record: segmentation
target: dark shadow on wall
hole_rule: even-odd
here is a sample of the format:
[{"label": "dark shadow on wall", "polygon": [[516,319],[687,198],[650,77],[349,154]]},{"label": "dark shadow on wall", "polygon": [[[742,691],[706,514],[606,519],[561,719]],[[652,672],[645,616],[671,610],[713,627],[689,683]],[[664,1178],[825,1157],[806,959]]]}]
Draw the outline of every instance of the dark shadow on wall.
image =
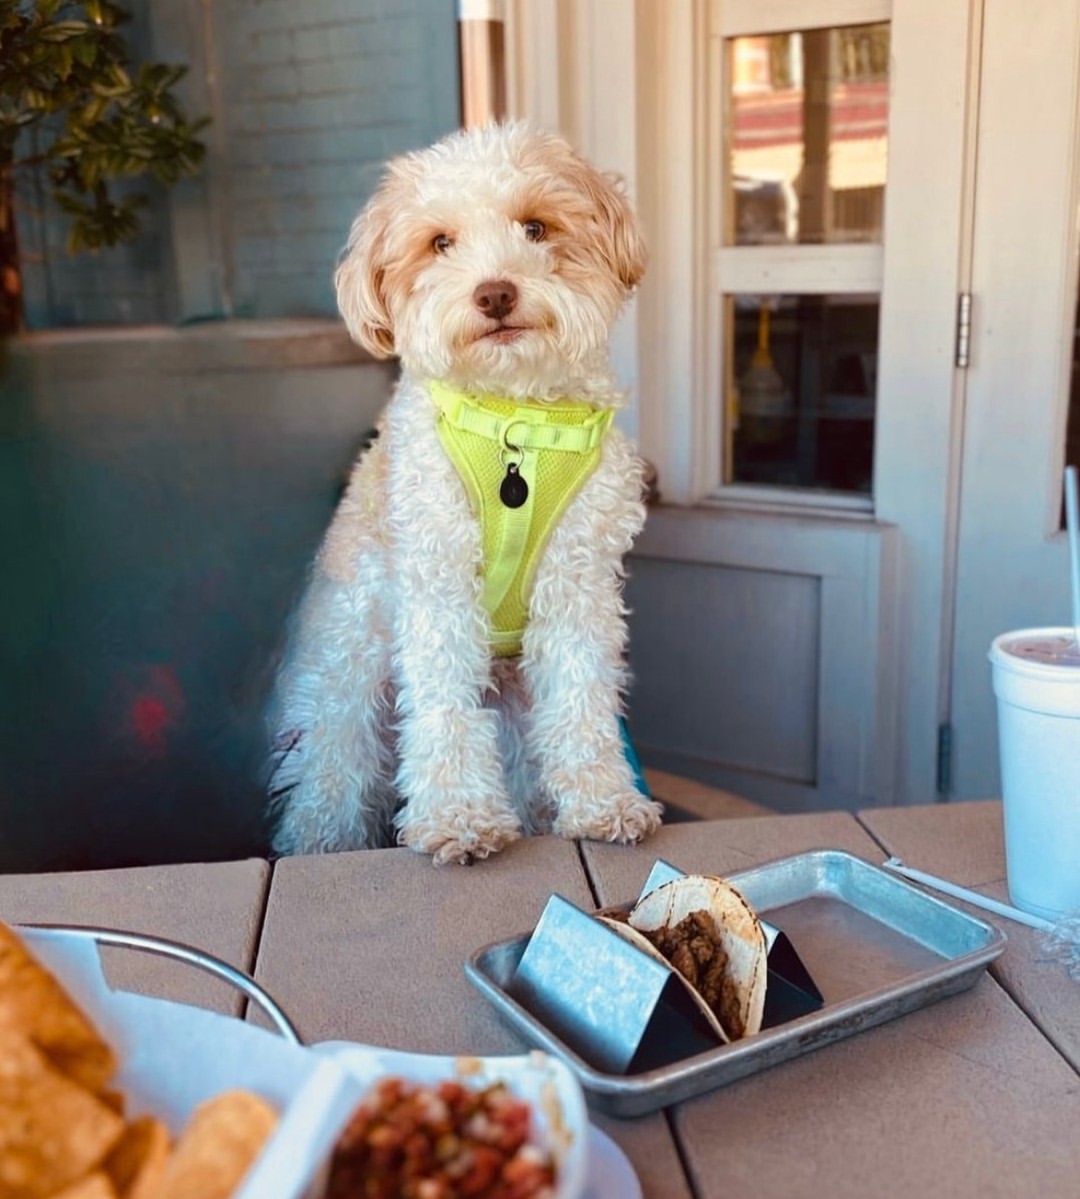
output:
[{"label": "dark shadow on wall", "polygon": [[324,365],[313,365],[311,337],[248,340],[234,328],[142,338],[118,335],[48,335],[17,345],[0,366],[0,529],[4,547],[0,599],[0,872],[35,871],[242,857],[266,852],[263,714],[284,629],[357,447],[389,394],[392,368],[358,360],[341,331],[320,325]]}]

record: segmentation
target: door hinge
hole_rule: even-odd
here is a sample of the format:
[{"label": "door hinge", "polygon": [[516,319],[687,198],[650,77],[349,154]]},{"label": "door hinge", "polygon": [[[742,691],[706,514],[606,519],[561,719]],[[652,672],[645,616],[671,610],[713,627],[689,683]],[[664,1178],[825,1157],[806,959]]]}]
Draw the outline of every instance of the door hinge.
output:
[{"label": "door hinge", "polygon": [[937,740],[937,791],[939,795],[948,796],[951,790],[953,738],[953,731],[950,723],[939,724]]},{"label": "door hinge", "polygon": [[955,356],[955,365],[959,368],[967,368],[970,364],[970,350],[972,305],[973,301],[972,294],[968,292],[961,292],[958,297],[956,323]]}]

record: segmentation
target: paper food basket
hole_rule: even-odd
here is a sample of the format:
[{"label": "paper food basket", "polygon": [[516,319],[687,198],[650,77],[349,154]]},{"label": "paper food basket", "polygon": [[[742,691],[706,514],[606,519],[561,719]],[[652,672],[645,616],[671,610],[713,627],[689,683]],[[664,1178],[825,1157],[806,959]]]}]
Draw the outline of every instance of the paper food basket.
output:
[{"label": "paper food basket", "polygon": [[[202,950],[173,941],[114,929],[54,924],[16,927],[30,951],[52,970],[113,1046],[121,1063],[114,1084],[126,1095],[128,1116],[153,1113],[177,1135],[197,1105],[224,1090],[240,1087],[256,1091],[280,1111],[279,1126],[233,1199],[318,1199],[323,1190],[332,1148],[345,1122],[376,1078],[393,1073],[423,1082],[458,1076],[485,1081],[500,1079],[534,1107],[539,1141],[553,1152],[559,1165],[558,1199],[576,1199],[585,1184],[588,1119],[580,1086],[565,1065],[543,1054],[498,1058],[433,1057],[350,1043],[307,1047],[277,1002],[250,977]],[[181,1003],[112,989],[104,978],[98,951],[105,944],[177,959],[226,981],[262,1009],[276,1029],[272,1032],[244,1020]]]}]

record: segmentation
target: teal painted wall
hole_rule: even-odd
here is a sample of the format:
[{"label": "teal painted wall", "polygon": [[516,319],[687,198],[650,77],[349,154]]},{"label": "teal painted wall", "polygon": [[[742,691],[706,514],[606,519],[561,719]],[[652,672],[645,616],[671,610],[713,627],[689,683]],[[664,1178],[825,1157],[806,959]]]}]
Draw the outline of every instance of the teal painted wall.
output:
[{"label": "teal painted wall", "polygon": [[265,851],[263,776],[266,748],[263,712],[286,623],[354,455],[390,392],[395,368],[361,361],[341,330],[328,325],[292,335],[280,324],[272,338],[252,337],[240,322],[177,332],[40,335],[9,349],[0,378],[0,533],[4,548],[0,578],[0,869],[7,872],[247,856]]}]

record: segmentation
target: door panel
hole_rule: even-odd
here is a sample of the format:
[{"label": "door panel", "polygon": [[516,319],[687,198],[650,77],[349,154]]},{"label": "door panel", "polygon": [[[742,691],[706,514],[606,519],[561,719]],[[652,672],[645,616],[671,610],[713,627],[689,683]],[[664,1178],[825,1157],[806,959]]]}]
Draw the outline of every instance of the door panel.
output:
[{"label": "door panel", "polygon": [[995,710],[986,655],[993,636],[1013,628],[1069,623],[1067,546],[1060,522],[1066,416],[1077,283],[1076,218],[1077,83],[1080,48],[1080,8],[1074,0],[1042,0],[1032,5],[990,4],[986,6],[980,100],[971,288],[974,298],[971,366],[967,373],[957,562],[952,689],[953,761],[952,795],[961,798],[999,794]]},{"label": "door panel", "polygon": [[[628,587],[628,600],[635,624],[650,632],[632,640],[632,671],[637,682],[633,712],[634,724],[648,729],[651,740],[672,752],[740,771],[765,772],[793,782],[814,785],[817,773],[817,682],[819,670],[820,581],[812,576],[657,559],[635,559]],[[723,638],[706,634],[705,613],[709,624],[729,631]]]},{"label": "door panel", "polygon": [[629,724],[646,763],[702,779],[785,812],[890,803],[896,720],[893,692],[880,681],[894,676],[897,531],[870,523],[803,516],[782,521],[763,513],[653,508],[630,562],[631,660],[634,677]]}]

